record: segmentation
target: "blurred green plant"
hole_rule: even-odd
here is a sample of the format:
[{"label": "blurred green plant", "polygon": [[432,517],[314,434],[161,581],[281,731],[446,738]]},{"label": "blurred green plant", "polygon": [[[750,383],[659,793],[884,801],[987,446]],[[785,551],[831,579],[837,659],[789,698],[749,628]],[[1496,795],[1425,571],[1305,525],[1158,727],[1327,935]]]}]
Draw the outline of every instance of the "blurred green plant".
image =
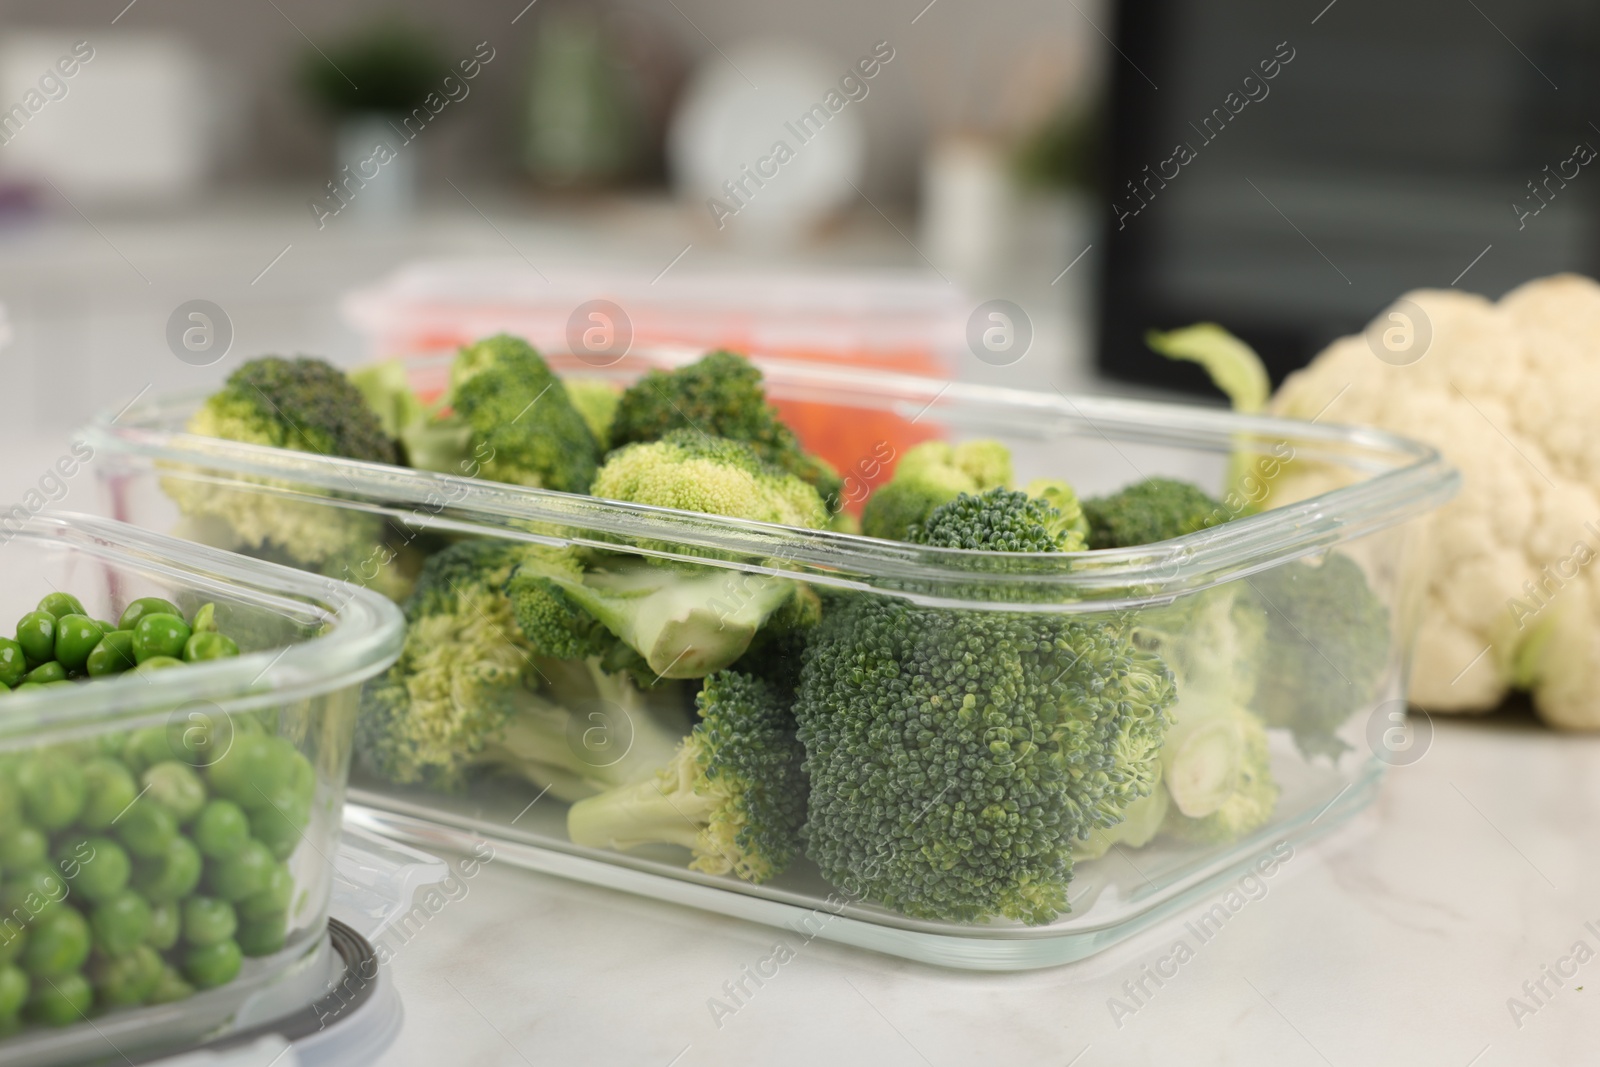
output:
[{"label": "blurred green plant", "polygon": [[1104,137],[1099,107],[1072,104],[1062,106],[1048,120],[1025,137],[1015,150],[1014,163],[1018,177],[1025,186],[1049,189],[1093,190],[1100,185]]},{"label": "blurred green plant", "polygon": [[416,26],[390,19],[370,26],[327,48],[326,53],[309,51],[301,60],[300,81],[305,91],[324,110],[337,116],[365,113],[405,113],[418,106],[449,71],[447,62],[435,45],[433,36]]}]

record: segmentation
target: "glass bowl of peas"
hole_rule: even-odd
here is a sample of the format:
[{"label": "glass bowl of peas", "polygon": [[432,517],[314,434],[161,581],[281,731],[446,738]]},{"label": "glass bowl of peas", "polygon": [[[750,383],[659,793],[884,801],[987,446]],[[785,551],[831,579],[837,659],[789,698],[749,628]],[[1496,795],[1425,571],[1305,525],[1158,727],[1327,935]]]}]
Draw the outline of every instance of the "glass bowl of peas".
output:
[{"label": "glass bowl of peas", "polygon": [[326,949],[326,916],[360,684],[392,662],[399,651],[403,620],[388,599],[350,585],[157,535],[109,520],[47,513],[0,524],[0,918],[0,1064],[53,1064],[172,1048],[224,1030],[239,1012],[293,979],[314,988]]}]

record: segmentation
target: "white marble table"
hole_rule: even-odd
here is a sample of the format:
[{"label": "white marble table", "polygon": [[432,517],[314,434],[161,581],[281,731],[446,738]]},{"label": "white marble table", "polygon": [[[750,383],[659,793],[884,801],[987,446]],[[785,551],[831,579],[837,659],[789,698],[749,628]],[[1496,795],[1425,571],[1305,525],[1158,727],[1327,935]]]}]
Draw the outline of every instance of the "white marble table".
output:
[{"label": "white marble table", "polygon": [[[1600,817],[1600,739],[1555,735],[1525,721],[1442,722],[1424,759],[1390,773],[1374,806],[1332,834],[1299,849],[1219,931],[1203,944],[1183,925],[1216,902],[1210,901],[1079,964],[1020,974],[967,974],[812,941],[734,1013],[715,1018],[707,1002],[773,949],[768,928],[489,863],[391,961],[408,1020],[382,1065],[603,1064],[693,1067],[714,1064],[1033,1065],[1096,1067],[1113,1064],[1426,1065],[1588,1064],[1600,1060],[1600,916],[1600,852],[1591,847]],[[1188,940],[1193,953],[1160,988],[1146,977],[1140,1007],[1122,987],[1167,955],[1178,937]],[[1542,968],[1575,972],[1558,987]],[[1136,1010],[1113,1013],[1113,996]],[[1510,997],[1527,1006],[1513,1018]]]}]

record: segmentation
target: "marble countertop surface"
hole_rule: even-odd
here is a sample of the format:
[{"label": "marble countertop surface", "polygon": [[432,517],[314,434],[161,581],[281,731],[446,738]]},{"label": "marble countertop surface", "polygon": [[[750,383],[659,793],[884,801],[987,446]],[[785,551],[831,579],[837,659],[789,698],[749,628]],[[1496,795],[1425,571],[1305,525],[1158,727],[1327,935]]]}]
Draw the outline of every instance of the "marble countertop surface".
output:
[{"label": "marble countertop surface", "polygon": [[[1582,1064],[1600,1060],[1600,851],[1593,847],[1600,816],[1600,739],[1556,735],[1524,719],[1439,720],[1424,758],[1390,771],[1373,805],[1327,836],[1299,846],[1225,926],[1203,942],[1185,925],[1223,898],[1224,888],[1127,941],[1079,963],[1032,972],[993,974],[945,970],[815,940],[805,944],[730,1015],[723,985],[773,953],[774,929],[488,862],[389,961],[407,1013],[399,1039],[380,1062],[386,1067],[570,1063],[689,1067],[716,1064],[958,1065],[988,1062],[1086,1067],[1115,1064],[1434,1065]],[[1172,975],[1157,986],[1144,969],[1158,965]],[[1180,964],[1172,952],[1180,938],[1191,948]]]}]

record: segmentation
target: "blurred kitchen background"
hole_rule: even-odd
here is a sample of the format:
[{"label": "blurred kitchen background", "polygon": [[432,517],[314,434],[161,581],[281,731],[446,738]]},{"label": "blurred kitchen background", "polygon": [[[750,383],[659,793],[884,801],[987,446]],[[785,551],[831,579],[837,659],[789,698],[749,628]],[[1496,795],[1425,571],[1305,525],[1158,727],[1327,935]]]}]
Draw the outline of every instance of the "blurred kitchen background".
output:
[{"label": "blurred kitchen background", "polygon": [[1593,269],[1595,189],[1597,10],[1577,0],[1406,3],[1112,0],[826,0],[805,6],[681,0],[323,4],[300,0],[0,0],[0,361],[7,383],[0,446],[42,457],[92,414],[151,390],[210,387],[247,356],[305,351],[343,363],[439,350],[488,329],[519,328],[543,345],[671,342],[715,344],[1034,388],[1134,392],[1206,388],[1194,368],[1169,366],[1143,351],[1143,330],[1215,319],[1258,345],[1280,377],[1413,285],[1459,286],[1494,295],[1535,274]]}]

